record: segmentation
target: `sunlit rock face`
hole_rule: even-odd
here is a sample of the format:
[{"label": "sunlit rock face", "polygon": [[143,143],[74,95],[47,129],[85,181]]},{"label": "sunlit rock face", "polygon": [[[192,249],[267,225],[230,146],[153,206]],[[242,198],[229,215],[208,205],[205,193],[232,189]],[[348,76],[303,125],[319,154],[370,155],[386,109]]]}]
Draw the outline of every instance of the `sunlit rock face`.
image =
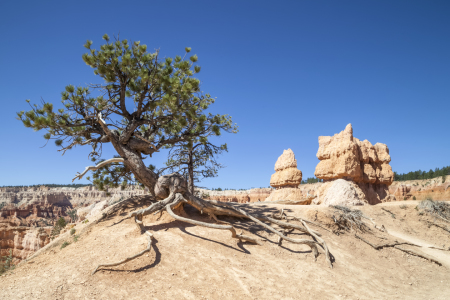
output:
[{"label": "sunlit rock face", "polygon": [[50,242],[50,235],[53,225],[61,216],[68,222],[72,221],[67,214],[68,210],[77,209],[78,215],[78,222],[99,213],[110,204],[133,196],[147,194],[148,190],[142,189],[137,186],[130,186],[123,190],[119,188],[100,191],[93,187],[71,188],[51,188],[44,186],[38,187],[0,187],[0,203],[3,207],[0,211],[0,256],[9,255],[11,250],[15,263],[24,259]]},{"label": "sunlit rock face", "polygon": [[[391,160],[388,147],[384,144],[378,143],[373,145],[367,140],[361,141],[353,136],[352,124],[348,124],[343,131],[333,136],[319,136],[319,148],[317,153],[317,157],[320,161],[316,167],[315,176],[322,179],[326,182],[341,179],[347,180],[356,183],[364,195],[364,199],[361,200],[370,204],[374,204],[395,199],[394,197],[389,195],[388,186],[392,184],[394,176],[392,169],[389,163]],[[315,202],[321,202],[320,197]],[[325,195],[325,190],[321,192]],[[355,194],[360,194],[359,191]]]},{"label": "sunlit rock face", "polygon": [[302,177],[302,172],[297,169],[297,161],[293,152],[290,148],[289,150],[284,150],[282,155],[278,158],[275,164],[275,173],[271,176],[270,185],[276,189],[283,188],[291,187],[295,188],[301,183]]},{"label": "sunlit rock face", "polygon": [[270,185],[276,189],[271,194],[265,201],[276,201],[283,200],[296,201],[297,204],[309,204],[312,199],[305,198],[302,192],[298,187],[300,185],[302,178],[302,172],[297,167],[297,161],[293,152],[291,149],[283,150],[283,153],[277,160],[275,164],[275,173],[271,176]]},{"label": "sunlit rock face", "polygon": [[8,226],[5,224],[0,224],[0,256],[9,256],[11,251],[14,264],[26,258],[50,242],[51,227],[40,228],[21,226]]}]

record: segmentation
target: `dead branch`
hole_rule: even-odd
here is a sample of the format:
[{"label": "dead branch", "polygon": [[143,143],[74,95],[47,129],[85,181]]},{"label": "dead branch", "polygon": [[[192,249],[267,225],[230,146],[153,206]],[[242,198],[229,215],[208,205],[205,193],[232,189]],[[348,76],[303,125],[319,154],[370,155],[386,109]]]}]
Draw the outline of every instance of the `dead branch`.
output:
[{"label": "dead branch", "polygon": [[417,256],[428,260],[437,264],[440,266],[442,266],[442,263],[434,258],[424,253],[420,253],[413,250],[403,248],[398,246],[394,246],[394,248],[395,248],[411,255]]},{"label": "dead branch", "polygon": [[382,232],[388,233],[386,227],[385,229],[384,225],[378,226],[373,219],[368,217],[364,215],[360,216],[371,221],[375,229],[376,229]]},{"label": "dead branch", "polygon": [[95,166],[89,166],[80,174],[78,173],[72,180],[72,182],[76,179],[78,178],[79,180],[90,170],[97,170],[102,167],[109,164],[117,162],[124,162],[124,159],[122,158],[113,158],[102,162],[99,164]]},{"label": "dead branch", "polygon": [[331,255],[327,246],[327,245],[323,239],[317,235],[311,230],[309,228],[303,220],[302,223],[311,235],[321,244],[325,251],[326,255],[326,259],[330,268],[333,268],[331,260]]},{"label": "dead branch", "polygon": [[370,229],[362,220],[362,218],[370,219],[365,217],[361,211],[356,209],[351,209],[345,206],[334,205],[336,206],[330,206],[337,210],[334,211],[337,215],[337,217],[334,215],[332,216],[335,223],[339,228],[339,229],[343,229],[348,231],[352,230],[354,225],[358,229],[363,232]]},{"label": "dead branch", "polygon": [[375,245],[373,244],[361,237],[356,234],[355,233],[355,237],[361,240],[372,247],[377,250],[379,250],[386,247],[394,247],[400,245],[409,245],[418,247],[422,247],[419,245],[407,242],[400,242],[396,241],[383,244],[379,245]]},{"label": "dead branch", "polygon": [[450,204],[444,201],[434,201],[430,199],[425,200],[421,201],[417,207],[422,210],[435,217],[437,217],[447,222],[450,222]]},{"label": "dead branch", "polygon": [[[258,217],[258,219],[263,220],[265,220],[278,225],[284,228],[291,228],[296,229],[302,232],[306,233],[311,234],[306,228],[293,224],[284,222],[268,217]],[[315,234],[319,236],[321,236],[321,234],[315,231],[310,230]]]},{"label": "dead branch", "polygon": [[450,229],[447,228],[441,225],[437,224],[433,222],[428,221],[426,222],[430,225],[428,226],[435,226],[444,230],[450,233]]},{"label": "dead branch", "polygon": [[320,224],[304,219],[297,217],[292,217],[293,220],[297,220],[298,221],[307,223],[321,228],[329,232],[333,232],[332,231],[325,227]]},{"label": "dead branch", "polygon": [[384,208],[380,208],[383,210],[389,213],[390,215],[391,213],[391,217],[395,219],[395,217],[396,219],[395,214],[388,210]]}]

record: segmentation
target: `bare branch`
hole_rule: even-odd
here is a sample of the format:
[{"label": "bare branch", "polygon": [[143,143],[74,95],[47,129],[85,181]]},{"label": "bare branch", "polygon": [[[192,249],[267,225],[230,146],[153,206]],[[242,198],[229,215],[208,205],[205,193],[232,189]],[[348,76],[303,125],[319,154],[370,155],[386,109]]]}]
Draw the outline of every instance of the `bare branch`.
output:
[{"label": "bare branch", "polygon": [[79,174],[73,178],[72,183],[77,177],[79,180],[90,170],[97,170],[102,167],[108,164],[118,162],[124,162],[124,159],[122,158],[114,158],[107,160],[95,166],[87,166],[83,173]]}]

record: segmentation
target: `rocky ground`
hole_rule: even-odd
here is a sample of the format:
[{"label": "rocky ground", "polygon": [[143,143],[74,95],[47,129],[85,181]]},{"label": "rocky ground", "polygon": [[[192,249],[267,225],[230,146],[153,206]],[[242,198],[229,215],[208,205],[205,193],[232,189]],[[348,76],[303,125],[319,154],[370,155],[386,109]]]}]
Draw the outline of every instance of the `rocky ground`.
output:
[{"label": "rocky ground", "polygon": [[[150,253],[123,265],[102,269],[94,275],[89,275],[97,264],[117,261],[141,251],[146,245],[146,238],[139,233],[133,220],[123,218],[132,208],[96,224],[93,219],[86,224],[79,224],[75,227],[78,240],[74,242],[73,237],[66,233],[39,251],[34,256],[0,279],[0,299],[238,299],[246,298],[251,299],[447,299],[450,292],[450,252],[428,248],[432,246],[446,248],[450,246],[450,234],[436,226],[428,227],[428,222],[432,219],[416,210],[417,201],[402,201],[369,206],[355,207],[389,231],[389,239],[416,243],[423,247],[408,246],[434,257],[441,262],[442,266],[424,259],[412,256],[393,248],[374,249],[354,236],[354,232],[346,232],[338,235],[318,227],[311,227],[321,233],[335,259],[334,268],[329,269],[322,253],[315,263],[308,246],[283,243],[281,247],[277,245],[277,237],[261,228],[248,222],[228,219],[247,234],[257,236],[262,242],[261,246],[238,242],[232,239],[229,232],[190,225],[173,220],[164,212],[161,217],[151,215],[144,218],[145,227],[154,233],[156,241]],[[260,203],[244,205],[269,213],[283,208],[291,215],[302,217],[325,225],[331,222],[330,216],[335,214],[332,208],[320,206],[296,206]],[[194,219],[210,222],[206,217],[189,208],[185,211]],[[357,233],[374,242],[377,230],[372,229],[370,233]],[[62,242],[71,242],[68,246],[61,249]],[[303,235],[293,233],[288,236],[299,238]]]}]

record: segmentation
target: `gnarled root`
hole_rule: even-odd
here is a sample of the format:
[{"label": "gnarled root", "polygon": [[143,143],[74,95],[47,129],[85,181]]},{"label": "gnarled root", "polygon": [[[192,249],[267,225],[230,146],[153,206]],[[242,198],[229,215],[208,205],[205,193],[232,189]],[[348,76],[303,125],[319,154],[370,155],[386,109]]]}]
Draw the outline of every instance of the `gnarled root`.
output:
[{"label": "gnarled root", "polygon": [[428,260],[437,264],[440,266],[442,266],[442,263],[434,258],[424,253],[420,253],[416,251],[410,249],[406,249],[398,246],[394,246],[394,248],[395,248],[411,255],[417,256]]},{"label": "gnarled root", "polygon": [[355,234],[355,237],[359,239],[372,247],[376,250],[378,250],[387,247],[392,247],[399,250],[409,254],[423,258],[442,266],[442,263],[434,258],[424,253],[418,252],[417,251],[400,247],[400,245],[409,245],[418,247],[422,247],[420,245],[412,244],[414,243],[404,242],[400,242],[396,241],[379,245],[375,245],[372,243]]},{"label": "gnarled root", "polygon": [[[321,234],[310,229],[306,224],[305,220],[300,220],[303,226],[293,224],[262,215],[258,214],[250,214],[236,205],[229,203],[211,200],[207,201],[197,197],[183,189],[182,184],[175,187],[167,186],[170,182],[167,177],[162,180],[158,180],[159,186],[155,187],[155,192],[158,188],[159,195],[168,196],[163,200],[159,201],[146,208],[130,213],[129,217],[134,217],[136,223],[140,231],[144,231],[142,220],[145,215],[159,212],[165,209],[171,217],[177,220],[200,226],[222,230],[229,230],[233,238],[257,244],[261,243],[256,239],[242,234],[237,234],[236,229],[229,223],[218,220],[217,215],[237,217],[251,220],[257,224],[274,233],[279,236],[278,245],[284,240],[297,244],[304,244],[310,247],[315,260],[319,254],[317,245],[319,245],[324,249],[327,263],[332,269],[332,256],[324,240],[320,237]],[[220,224],[215,224],[207,223],[183,217],[175,214],[173,210],[184,203],[186,203],[197,209],[202,213],[207,213]],[[100,267],[115,266],[122,264],[140,256],[147,252],[151,249],[153,235],[147,231],[144,232],[148,235],[149,242],[147,248],[138,254],[116,263],[99,265],[92,274],[94,274]],[[288,237],[286,233],[290,230],[296,229],[311,236],[314,240],[306,239],[296,239]],[[264,222],[276,224],[283,228],[283,233],[277,230]],[[274,217],[287,220],[283,211],[278,215],[271,215]],[[173,173],[169,176],[175,177]]]},{"label": "gnarled root", "polygon": [[376,250],[379,250],[386,247],[394,247],[400,245],[409,245],[418,247],[422,247],[420,245],[412,244],[414,243],[404,242],[400,242],[396,241],[388,243],[377,245],[375,245],[364,239],[356,234],[355,233],[355,237],[359,239],[372,247]]},{"label": "gnarled root", "polygon": [[177,220],[192,224],[210,228],[218,229],[223,230],[229,230],[232,234],[232,238],[236,238],[237,239],[251,242],[257,244],[261,244],[255,239],[241,234],[237,234],[235,228],[231,225],[220,225],[207,223],[186,218],[176,215],[172,210],[172,206],[174,206],[182,202],[188,202],[179,194],[177,194],[176,201],[166,206],[166,209],[170,216]]}]

